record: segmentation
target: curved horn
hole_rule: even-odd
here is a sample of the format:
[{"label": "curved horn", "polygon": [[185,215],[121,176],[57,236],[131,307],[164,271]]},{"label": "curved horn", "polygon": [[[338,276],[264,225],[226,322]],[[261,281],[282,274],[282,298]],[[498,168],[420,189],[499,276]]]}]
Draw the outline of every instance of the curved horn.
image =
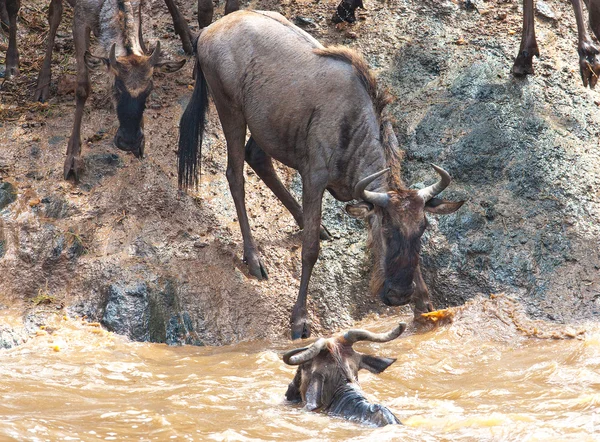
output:
[{"label": "curved horn", "polygon": [[355,199],[361,199],[375,205],[382,207],[386,207],[389,202],[389,196],[387,193],[373,192],[365,190],[368,185],[376,179],[385,173],[389,172],[390,168],[387,168],[366,177],[359,181],[355,186],[353,195]]},{"label": "curved horn", "polygon": [[430,164],[440,176],[440,180],[434,184],[418,191],[418,193],[424,200],[426,202],[433,198],[445,189],[449,185],[451,181],[451,177],[448,172],[443,169],[435,164]]},{"label": "curved horn", "polygon": [[323,338],[319,338],[318,340],[314,342],[311,346],[304,348],[296,349],[286,352],[283,356],[283,361],[288,365],[299,365],[312,359],[320,353],[322,349],[326,346],[327,340]]},{"label": "curved horn", "polygon": [[159,60],[160,56],[160,41],[157,41],[156,46],[149,59],[149,63],[153,66],[157,64]]},{"label": "curved horn", "polygon": [[116,53],[116,43],[112,43],[114,44],[112,45],[109,53],[109,62],[112,67],[116,69],[118,65],[117,66]]},{"label": "curved horn", "polygon": [[379,342],[381,343],[391,341],[401,335],[406,328],[407,324],[402,321],[398,326],[389,332],[385,333],[374,333],[366,330],[356,329],[347,331],[343,336],[344,344],[351,345],[359,341]]}]

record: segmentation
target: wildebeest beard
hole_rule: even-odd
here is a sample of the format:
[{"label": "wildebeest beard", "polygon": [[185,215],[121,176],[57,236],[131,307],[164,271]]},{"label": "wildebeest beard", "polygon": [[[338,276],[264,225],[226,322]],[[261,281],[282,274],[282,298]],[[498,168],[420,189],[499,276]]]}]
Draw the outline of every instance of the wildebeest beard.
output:
[{"label": "wildebeest beard", "polygon": [[[373,294],[378,294],[385,301],[385,296],[389,291],[393,291],[395,298],[394,306],[408,304],[411,300],[414,275],[419,259],[421,248],[421,239],[419,235],[406,236],[396,227],[392,228],[390,233],[381,236],[374,229],[385,229],[385,227],[373,225],[371,246],[374,254],[375,267],[372,275],[371,288]],[[386,240],[385,256],[381,255],[383,248],[382,240]],[[399,298],[399,294],[405,296]]]},{"label": "wildebeest beard", "polygon": [[331,403],[326,411],[332,415],[342,417],[346,419],[375,425],[373,426],[384,426],[390,424],[400,424],[400,422],[392,412],[387,407],[377,404],[369,403],[355,384],[348,383],[339,387],[333,396]]}]

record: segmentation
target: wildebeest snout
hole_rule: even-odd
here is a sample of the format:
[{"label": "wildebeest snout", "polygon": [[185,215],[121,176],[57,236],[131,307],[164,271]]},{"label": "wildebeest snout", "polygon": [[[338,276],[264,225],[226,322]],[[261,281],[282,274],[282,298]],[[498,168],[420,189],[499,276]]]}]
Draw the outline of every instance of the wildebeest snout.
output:
[{"label": "wildebeest snout", "polygon": [[119,128],[114,138],[114,142],[115,146],[121,150],[131,152],[137,157],[141,157],[144,149],[145,140],[143,131],[141,128],[136,131],[138,132],[130,133]]},{"label": "wildebeest snout", "polygon": [[386,282],[379,295],[383,303],[388,306],[399,306],[408,304],[411,300],[412,296],[414,293],[416,286],[415,282],[413,282],[409,285],[405,287],[392,287]]}]

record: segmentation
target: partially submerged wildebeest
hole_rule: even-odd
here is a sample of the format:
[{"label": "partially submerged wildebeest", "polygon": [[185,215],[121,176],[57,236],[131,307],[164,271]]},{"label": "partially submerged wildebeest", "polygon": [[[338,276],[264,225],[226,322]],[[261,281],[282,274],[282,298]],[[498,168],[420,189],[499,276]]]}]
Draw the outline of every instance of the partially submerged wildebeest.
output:
[{"label": "partially submerged wildebeest", "polygon": [[[583,9],[581,0],[571,0],[575,14],[578,32],[578,47],[580,70],[582,81],[585,87],[595,88],[600,72],[600,60],[598,56],[600,52],[598,48],[593,42],[588,32],[583,16]],[[534,0],[523,0],[523,23],[522,38],[519,51],[513,66],[513,74],[520,76],[534,73],[532,60],[534,56],[540,57],[535,35],[534,12]],[[588,8],[590,27],[600,41],[600,0],[584,0]]]},{"label": "partially submerged wildebeest", "polygon": [[291,350],[283,355],[283,360],[287,365],[299,366],[293,381],[289,384],[285,399],[294,402],[304,402],[308,411],[321,411],[348,419],[378,426],[401,423],[394,414],[384,406],[370,403],[366,400],[358,384],[358,370],[363,369],[378,374],[388,368],[396,359],[377,357],[355,352],[352,346],[358,341],[387,342],[397,338],[406,328],[406,323],[400,323],[398,327],[387,333],[376,334],[365,330],[351,330],[339,336],[327,339],[321,338],[308,347]]},{"label": "partially submerged wildebeest", "polygon": [[[175,62],[160,62],[160,45],[159,41],[151,55],[145,54],[140,43],[141,25],[140,10],[138,1],[116,0],[76,0],[73,27],[73,33],[77,65],[76,109],[73,129],[68,144],[67,156],[64,166],[64,178],[68,179],[72,175],[76,182],[82,169],[80,154],[81,150],[80,132],[84,106],[90,92],[90,85],[88,69],[104,68],[114,81],[113,88],[117,116],[120,124],[113,142],[119,149],[132,152],[136,157],[142,157],[144,150],[143,116],[146,100],[153,88],[152,75],[158,71],[171,73],[180,69],[185,63],[185,59]],[[89,51],[90,33],[93,30],[106,54],[102,57],[92,55]]]},{"label": "partially submerged wildebeest", "polygon": [[[47,39],[46,53],[39,74],[33,100],[44,102],[49,98],[49,88],[51,77],[51,67],[52,53],[57,30],[61,22],[63,9],[63,0],[51,0],[48,12],[49,29]],[[9,42],[6,57],[5,79],[9,80],[19,74],[19,55],[16,38],[17,34],[17,18],[21,0],[0,0],[0,21],[3,29],[9,33]],[[191,34],[187,22],[177,7],[174,0],[164,0],[173,19],[174,29],[181,39],[185,53],[192,54]],[[88,17],[94,8],[92,5],[83,15],[94,30],[101,27],[99,20],[111,19],[109,14],[104,14],[95,18]],[[98,2],[98,7],[103,6],[104,11],[109,10],[108,6],[114,1]],[[67,0],[71,7],[76,8],[77,0]],[[199,15],[198,22],[202,23],[206,21],[205,17]],[[138,39],[142,49],[144,48],[143,41],[140,34]],[[212,20],[212,8],[210,15],[208,23]],[[203,4],[203,0],[199,0],[199,8]],[[141,33],[142,26],[140,22],[138,29]],[[136,4],[141,8],[142,2],[140,1]],[[141,10],[138,10],[137,16],[141,16]]]},{"label": "partially submerged wildebeest", "polygon": [[[346,207],[349,215],[367,219],[370,226],[375,263],[373,288],[387,305],[400,305],[415,302],[415,315],[433,310],[419,267],[420,238],[427,226],[425,212],[444,214],[455,212],[464,202],[447,202],[434,197],[450,184],[450,176],[443,169],[433,166],[442,178],[438,183],[418,191],[406,188],[400,179],[400,154],[391,123],[381,115],[389,98],[379,89],[364,60],[353,51],[343,48],[325,48],[312,37],[275,12],[239,11],[226,16],[202,31],[197,44],[196,83],[192,97],[181,119],[178,157],[180,187],[197,185],[197,168],[200,162],[199,153],[208,105],[208,86],[214,99],[227,143],[228,155],[227,175],[244,241],[244,258],[252,275],[260,279],[267,276],[251,233],[245,206],[243,168],[245,159],[290,211],[303,229],[302,270],[299,294],[291,316],[292,339],[309,336],[306,305],[308,284],[320,247],[322,197],[326,189],[340,201],[361,200]],[[302,210],[279,181],[272,164],[272,158],[299,171],[303,185]],[[253,135],[244,149],[247,126]]]}]

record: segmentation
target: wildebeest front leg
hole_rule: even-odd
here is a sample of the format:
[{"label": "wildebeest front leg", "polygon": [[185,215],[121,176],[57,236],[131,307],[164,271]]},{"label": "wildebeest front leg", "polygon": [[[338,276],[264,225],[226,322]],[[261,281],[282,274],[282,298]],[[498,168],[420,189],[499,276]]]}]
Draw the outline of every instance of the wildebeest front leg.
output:
[{"label": "wildebeest front leg", "polygon": [[81,125],[84,107],[90,91],[90,83],[89,79],[88,68],[85,62],[85,54],[89,47],[90,30],[78,21],[76,16],[73,25],[73,36],[76,55],[77,69],[76,108],[73,127],[71,135],[69,139],[66,159],[64,165],[64,179],[66,180],[73,176],[75,182],[79,182],[79,176],[83,168],[81,157],[81,142],[80,137]]},{"label": "wildebeest front leg", "polygon": [[268,278],[267,272],[260,259],[258,251],[250,229],[249,222],[245,205],[245,186],[243,174],[244,160],[244,145],[246,130],[246,125],[242,116],[230,116],[224,117],[221,111],[219,114],[227,144],[228,156],[228,161],[226,175],[229,183],[230,189],[235,205],[238,219],[243,238],[244,246],[244,262],[248,265],[250,274],[258,278],[259,280]]},{"label": "wildebeest front leg", "polygon": [[170,13],[173,21],[175,31],[181,39],[182,43],[182,47],[186,54],[193,54],[193,47],[191,41],[191,35],[188,24],[186,20],[181,13],[174,0],[164,0]]},{"label": "wildebeest front leg", "polygon": [[513,66],[513,73],[518,76],[521,76],[534,73],[533,64],[532,60],[534,56],[539,57],[539,50],[536,42],[534,20],[534,0],[523,0],[523,23],[522,38],[519,51]]},{"label": "wildebeest front leg", "polygon": [[[598,80],[600,73],[600,62],[598,58],[599,50],[593,43],[586,28],[583,18],[583,9],[581,0],[571,0],[574,9],[578,31],[578,50],[580,61],[580,70],[582,81],[585,87],[590,86],[590,88],[594,88]],[[592,15],[592,11],[590,8],[590,18]]]},{"label": "wildebeest front leg", "polygon": [[309,282],[313,268],[318,258],[320,246],[321,208],[323,195],[325,188],[303,177],[303,202],[304,224],[302,248],[302,270],[299,294],[291,315],[291,335],[292,339],[306,338],[310,337],[310,327],[308,322],[306,302]]},{"label": "wildebeest front leg", "polygon": [[[245,153],[245,160],[294,217],[300,229],[304,229],[304,224],[302,210],[300,205],[283,184],[280,180],[274,168],[271,157],[264,152],[257,144],[251,136],[246,144]],[[321,225],[320,234],[321,240],[330,240],[331,236],[327,229]]]},{"label": "wildebeest front leg", "polygon": [[19,74],[19,57],[17,45],[17,17],[20,6],[20,0],[6,0],[5,6],[8,17],[9,27],[8,31],[9,33],[9,41],[6,56],[6,61],[5,78],[9,80]]},{"label": "wildebeest front leg", "polygon": [[415,289],[412,296],[412,301],[414,304],[414,315],[415,319],[419,320],[422,313],[427,313],[433,311],[434,309],[429,297],[429,292],[426,284],[421,274],[420,265],[415,270],[414,280],[415,284]]},{"label": "wildebeest front leg", "polygon": [[35,92],[34,93],[34,101],[39,101],[44,102],[48,99],[49,93],[49,86],[51,78],[51,67],[52,55],[56,33],[59,25],[61,21],[63,9],[62,0],[51,0],[48,13],[49,31],[45,57],[38,78]]}]

